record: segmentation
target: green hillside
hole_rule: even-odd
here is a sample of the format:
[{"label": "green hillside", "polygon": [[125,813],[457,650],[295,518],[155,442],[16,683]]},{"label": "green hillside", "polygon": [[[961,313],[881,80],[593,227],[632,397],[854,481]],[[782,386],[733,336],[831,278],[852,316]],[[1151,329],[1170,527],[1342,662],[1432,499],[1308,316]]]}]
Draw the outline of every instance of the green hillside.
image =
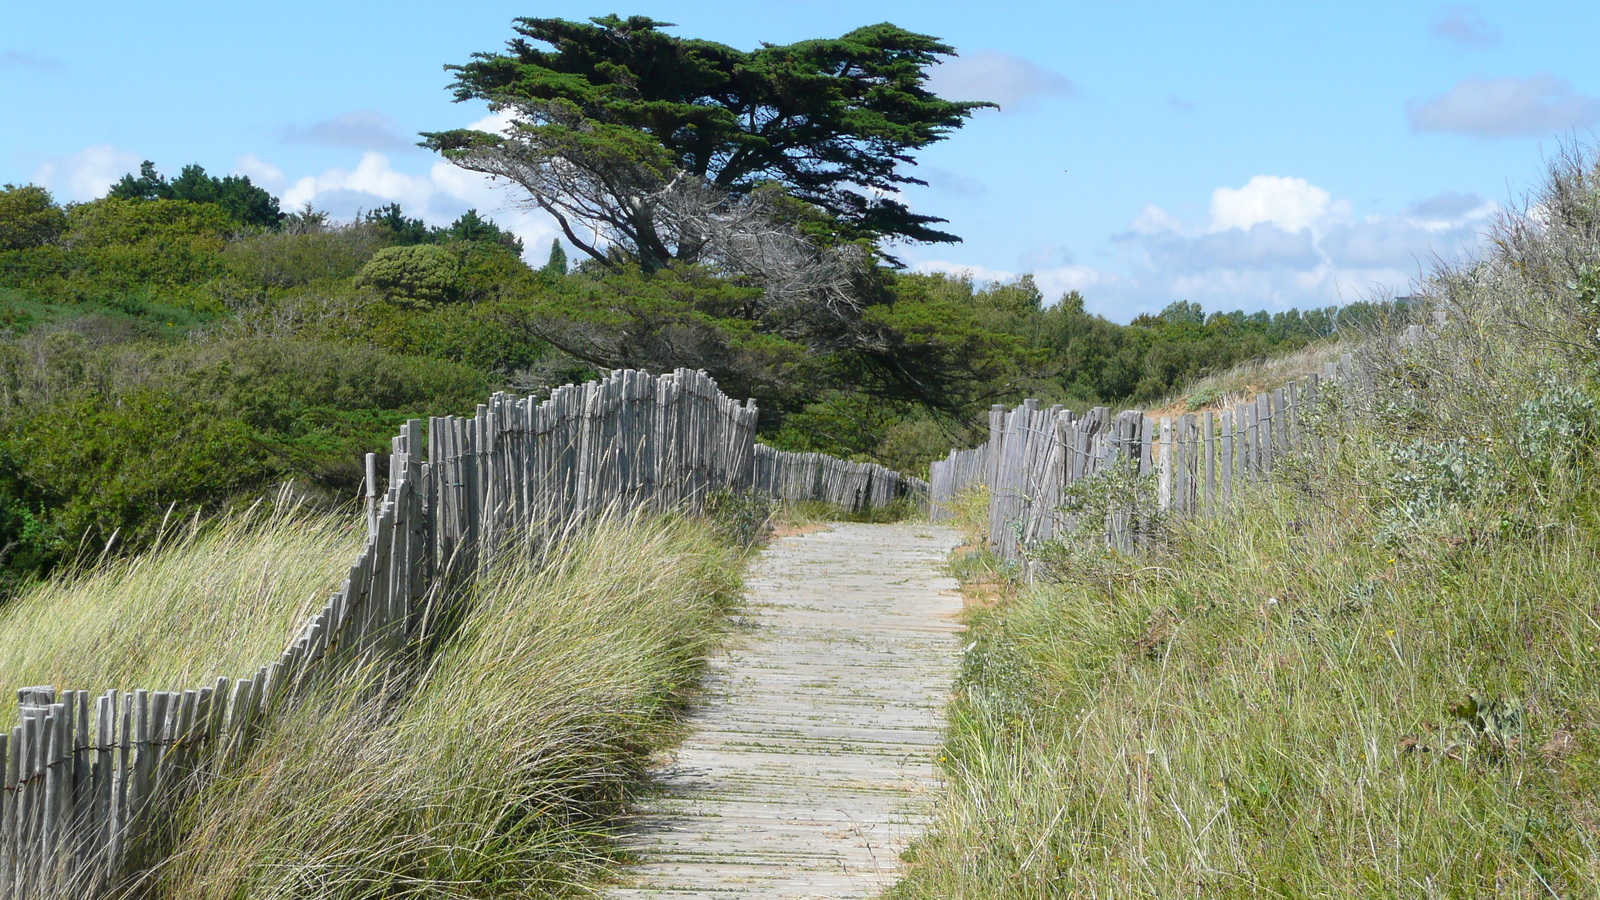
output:
[{"label": "green hillside", "polygon": [[524,263],[520,241],[472,210],[447,227],[430,228],[394,204],[340,223],[311,208],[284,214],[274,199],[242,178],[216,179],[194,165],[170,182],[149,165],[98,201],[62,206],[38,186],[6,187],[0,197],[0,591],[86,552],[145,545],[164,517],[251,502],[287,479],[312,496],[349,498],[358,490],[363,452],[384,450],[396,424],[409,417],[469,412],[493,388],[538,393],[607,368],[705,368],[730,395],[758,399],[764,440],[784,449],[821,451],[913,472],[982,431],[987,405],[1032,396],[1079,405],[1160,398],[1199,374],[1307,343],[1393,312],[1386,304],[1281,313],[1208,313],[1187,302],[1123,326],[1085,312],[1082,297],[1044,298],[1029,280],[989,286],[873,264],[859,282],[859,307],[822,329],[815,308],[777,312],[758,302],[763,290],[748,278],[683,263],[647,273],[634,264],[568,266],[558,246],[538,268]]}]

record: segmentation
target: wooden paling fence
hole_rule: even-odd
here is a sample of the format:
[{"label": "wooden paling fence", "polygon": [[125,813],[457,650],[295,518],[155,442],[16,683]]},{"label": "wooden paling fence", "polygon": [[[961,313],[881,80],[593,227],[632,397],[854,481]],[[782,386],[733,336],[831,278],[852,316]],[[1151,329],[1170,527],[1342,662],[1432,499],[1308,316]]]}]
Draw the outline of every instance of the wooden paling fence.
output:
[{"label": "wooden paling fence", "polygon": [[[950,502],[963,487],[988,486],[990,547],[1005,558],[1022,559],[1029,548],[1082,524],[1062,508],[1072,486],[1087,479],[1101,479],[1114,474],[1155,477],[1154,507],[1160,511],[1185,514],[1211,511],[1233,500],[1240,485],[1268,474],[1282,455],[1307,448],[1313,442],[1303,417],[1329,383],[1357,384],[1361,369],[1347,353],[1320,372],[1222,410],[1155,419],[1136,409],[1115,414],[1100,406],[1080,416],[1059,406],[1045,408],[1032,399],[1009,411],[997,404],[990,412],[990,439],[980,447],[953,452],[930,467],[930,513],[935,520],[950,518]],[[1091,528],[1109,544],[1126,550],[1139,542],[1149,518],[1127,496],[1098,510]],[[1406,336],[1419,339],[1422,332],[1415,327]]]},{"label": "wooden paling fence", "polygon": [[880,508],[906,497],[919,508],[925,505],[928,494],[928,482],[906,476],[877,464],[850,462],[820,453],[792,453],[757,444],[755,448],[754,489],[766,495],[785,500],[816,500],[856,512],[872,507]]},{"label": "wooden paling fence", "polygon": [[275,661],[251,673],[183,690],[56,691],[47,685],[21,690],[19,724],[0,736],[0,895],[9,898],[82,897],[104,892],[157,853],[173,806],[252,743],[269,715],[316,680],[354,662],[397,660],[426,640],[431,608],[452,585],[470,576],[531,529],[557,533],[563,525],[623,508],[693,509],[714,490],[754,488],[789,499],[818,499],[853,507],[887,502],[920,484],[884,470],[808,454],[783,454],[754,443],[757,410],[726,397],[705,373],[681,369],[665,376],[621,370],[598,382],[560,387],[544,402],[497,393],[471,417],[434,418],[407,422],[392,442],[385,491],[378,493],[378,459],[368,455],[368,540],[339,588]]}]

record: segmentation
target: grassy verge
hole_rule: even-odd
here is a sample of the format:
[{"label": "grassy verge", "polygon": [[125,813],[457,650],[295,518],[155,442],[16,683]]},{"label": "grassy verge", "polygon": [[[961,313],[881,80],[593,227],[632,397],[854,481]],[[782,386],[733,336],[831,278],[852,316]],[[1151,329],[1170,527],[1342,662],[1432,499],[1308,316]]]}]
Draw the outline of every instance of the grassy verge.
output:
[{"label": "grassy verge", "polygon": [[[971,614],[976,645],[965,657],[944,754],[949,793],[895,897],[1591,897],[1600,895],[1600,522],[1600,172],[1593,158],[1558,160],[1536,218],[1510,217],[1496,230],[1493,253],[1468,269],[1440,271],[1424,288],[1430,340],[1413,344],[1376,335],[1367,346],[1374,368],[1371,394],[1333,393],[1319,428],[1333,449],[1319,458],[1291,458],[1233,512],[1170,525],[1165,546],[1140,558],[1058,546],[1053,584],[1016,586],[994,607]],[[977,557],[956,566],[968,578],[991,577],[996,567]]]},{"label": "grassy verge", "polygon": [[[59,689],[181,690],[205,684],[220,675],[238,676],[274,659],[309,613],[327,599],[366,535],[358,516],[324,514],[279,505],[237,514],[206,526],[173,525],[157,549],[35,584],[0,608],[0,683],[10,688],[49,683]],[[0,692],[0,720],[15,717],[15,692]]]},{"label": "grassy verge", "polygon": [[724,611],[736,595],[741,556],[703,520],[633,518],[603,522],[554,542],[540,559],[509,560],[471,590],[464,624],[414,687],[378,691],[358,673],[277,720],[240,772],[205,790],[183,816],[183,834],[170,858],[141,885],[141,896],[168,898],[328,897],[540,897],[576,894],[615,863],[609,836],[612,818],[642,784],[641,773],[651,754],[677,738],[677,716],[705,656],[717,643]]},{"label": "grassy verge", "polygon": [[899,498],[884,506],[852,511],[836,505],[819,501],[785,501],[779,504],[776,514],[777,521],[785,526],[799,526],[832,522],[845,522],[879,524],[925,519],[925,512],[909,499]]},{"label": "grassy verge", "polygon": [[979,639],[966,661],[945,755],[951,793],[933,837],[923,845],[900,897],[1171,896],[1510,896],[1587,895],[1600,880],[1600,672],[1596,508],[1588,498],[1543,509],[1521,531],[1386,547],[1372,540],[1379,518],[1359,502],[1282,490],[1266,492],[1240,514],[1191,524],[1175,534],[1170,557],[1081,573],[1085,581],[1035,587],[972,621]]}]

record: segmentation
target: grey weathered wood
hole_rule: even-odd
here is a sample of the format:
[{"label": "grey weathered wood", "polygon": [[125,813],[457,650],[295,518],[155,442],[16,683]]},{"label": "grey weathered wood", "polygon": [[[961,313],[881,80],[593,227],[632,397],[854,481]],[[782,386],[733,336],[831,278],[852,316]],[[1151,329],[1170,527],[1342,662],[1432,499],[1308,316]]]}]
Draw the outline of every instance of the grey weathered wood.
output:
[{"label": "grey weathered wood", "polygon": [[941,559],[959,540],[951,531],[923,526],[844,526],[825,533],[783,539],[762,553],[746,582],[753,627],[735,656],[712,660],[705,700],[690,714],[690,735],[658,777],[664,790],[645,805],[622,841],[637,863],[607,897],[663,896],[876,897],[899,867],[901,853],[926,825],[939,779],[934,761],[940,740],[939,718],[958,665],[960,643],[952,616],[961,608],[954,582],[940,571]]},{"label": "grey weathered wood", "polygon": [[1234,499],[1235,435],[1235,414],[1233,409],[1223,410],[1221,425],[1220,451],[1221,493],[1223,502],[1231,504]]},{"label": "grey weathered wood", "polygon": [[1203,413],[1201,421],[1202,433],[1201,438],[1203,446],[1203,510],[1209,514],[1214,513],[1218,507],[1217,490],[1217,462],[1215,428],[1215,416],[1213,411],[1208,410]]}]

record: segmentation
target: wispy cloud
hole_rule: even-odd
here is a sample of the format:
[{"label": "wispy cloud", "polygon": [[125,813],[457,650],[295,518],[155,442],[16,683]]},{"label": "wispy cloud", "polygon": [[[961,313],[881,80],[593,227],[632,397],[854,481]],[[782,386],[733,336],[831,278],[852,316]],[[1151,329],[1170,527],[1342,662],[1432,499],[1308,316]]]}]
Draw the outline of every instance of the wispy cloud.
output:
[{"label": "wispy cloud", "polygon": [[103,195],[110,186],[122,176],[136,171],[140,163],[140,156],[107,144],[102,144],[89,147],[73,155],[51,159],[40,165],[33,174],[32,181],[56,192],[64,199],[75,201],[88,201]]},{"label": "wispy cloud", "polygon": [[1113,238],[1123,258],[1096,265],[1078,264],[1069,259],[1023,259],[1015,272],[932,259],[913,262],[916,271],[967,272],[981,281],[1007,281],[1030,269],[1048,303],[1070,290],[1082,291],[1087,309],[1120,320],[1158,311],[1178,299],[1199,302],[1209,310],[1310,308],[1347,302],[1373,295],[1407,290],[1434,258],[1458,259],[1481,245],[1481,232],[1500,207],[1472,193],[1448,192],[1417,200],[1400,214],[1354,217],[1351,204],[1303,178],[1259,174],[1240,186],[1215,188],[1208,213],[1196,221],[1148,204],[1125,232]]},{"label": "wispy cloud", "polygon": [[357,110],[345,113],[305,126],[288,124],[279,130],[279,137],[286,142],[310,144],[343,148],[392,152],[399,151],[416,151],[415,141],[401,136],[398,132],[396,120],[375,110]]},{"label": "wispy cloud", "polygon": [[30,70],[38,72],[53,74],[64,72],[67,65],[62,61],[23,50],[7,49],[0,53],[0,71]]},{"label": "wispy cloud", "polygon": [[397,169],[383,153],[366,151],[354,168],[332,167],[318,174],[299,177],[282,193],[281,202],[285,209],[310,204],[343,220],[395,201],[401,204],[406,214],[420,218],[431,225],[447,225],[468,208],[474,208],[520,236],[527,247],[546,246],[559,233],[554,220],[543,212],[518,205],[516,189],[494,179],[434,160],[422,174]]},{"label": "wispy cloud", "polygon": [[1026,108],[1047,97],[1069,97],[1077,95],[1077,88],[1068,78],[1019,56],[992,50],[983,50],[945,61],[930,73],[928,88],[940,96],[954,100],[996,102],[1004,109]]},{"label": "wispy cloud", "polygon": [[1600,121],[1600,99],[1578,92],[1569,81],[1547,74],[1538,74],[1527,78],[1470,76],[1445,93],[1420,102],[1412,101],[1406,107],[1408,121],[1413,131],[1461,134],[1484,138],[1542,137],[1568,129],[1588,127]]},{"label": "wispy cloud", "polygon": [[237,159],[235,172],[249,178],[256,184],[272,190],[279,190],[287,181],[281,169],[262,160],[256,154],[247,154]]},{"label": "wispy cloud", "polygon": [[1437,9],[1430,27],[1430,33],[1436,37],[1464,48],[1483,48],[1498,44],[1501,38],[1500,32],[1486,21],[1478,10],[1471,6],[1453,5]]}]

